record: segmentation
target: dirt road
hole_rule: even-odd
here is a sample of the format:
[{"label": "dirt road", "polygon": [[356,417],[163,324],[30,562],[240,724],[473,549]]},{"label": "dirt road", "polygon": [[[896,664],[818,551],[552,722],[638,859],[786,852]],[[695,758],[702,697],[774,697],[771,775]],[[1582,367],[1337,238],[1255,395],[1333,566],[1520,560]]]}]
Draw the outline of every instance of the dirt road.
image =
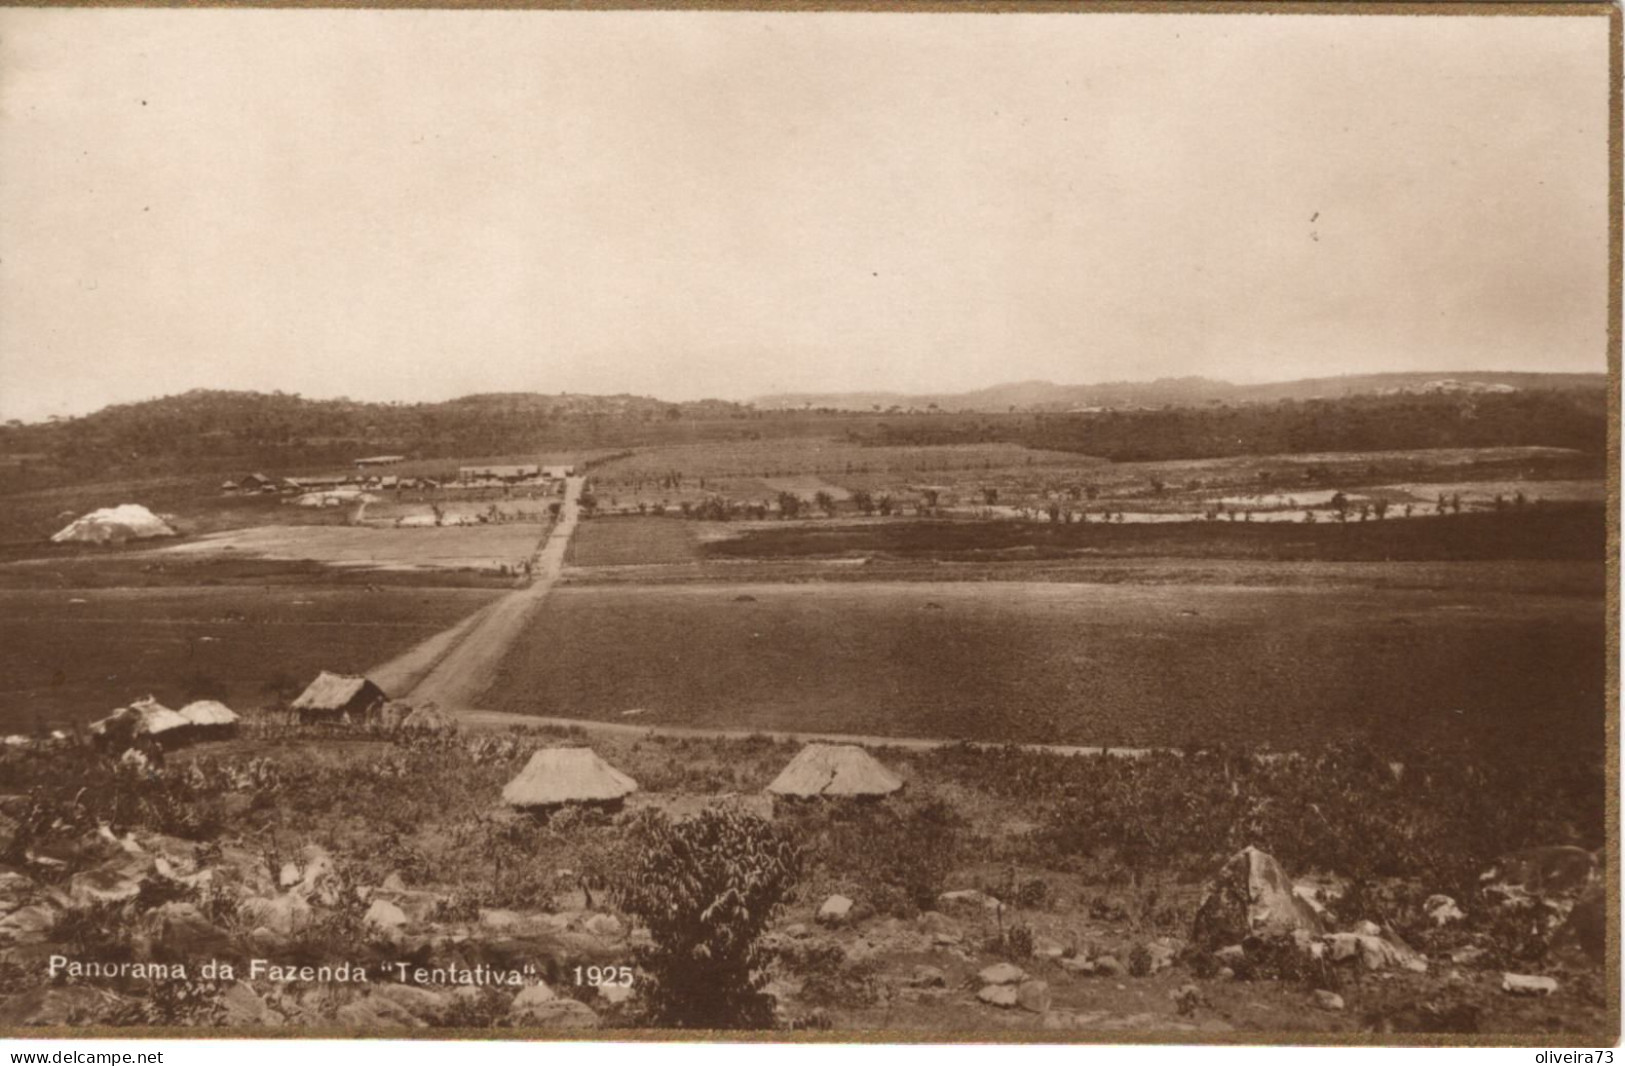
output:
[{"label": "dirt road", "polygon": [[414,702],[432,701],[450,711],[472,707],[491,682],[498,665],[562,572],[566,548],[579,520],[579,500],[585,480],[581,477],[570,477],[568,481],[559,519],[532,559],[532,583],[497,600],[454,627],[431,638],[396,659],[370,672],[369,676],[393,698],[409,698]]}]

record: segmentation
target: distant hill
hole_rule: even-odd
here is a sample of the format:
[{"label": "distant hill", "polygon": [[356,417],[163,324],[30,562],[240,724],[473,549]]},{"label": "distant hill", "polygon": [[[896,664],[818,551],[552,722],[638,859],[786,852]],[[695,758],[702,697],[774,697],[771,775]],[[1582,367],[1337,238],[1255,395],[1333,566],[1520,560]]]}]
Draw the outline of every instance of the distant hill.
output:
[{"label": "distant hill", "polygon": [[386,453],[418,458],[501,455],[524,451],[615,447],[682,434],[691,423],[712,424],[755,416],[751,408],[723,401],[672,403],[641,396],[520,393],[479,394],[437,403],[378,403],[346,399],[315,400],[288,393],[195,390],[175,396],[107,407],[87,415],[29,424],[13,422],[0,426],[0,488],[13,489],[97,479],[221,471],[240,474],[263,467],[280,472],[350,464],[357,456]]},{"label": "distant hill", "polygon": [[1352,395],[1466,392],[1500,392],[1542,389],[1601,389],[1609,383],[1607,374],[1496,372],[1418,372],[1351,375],[1243,385],[1197,376],[1166,378],[1145,382],[1113,382],[1083,385],[1060,385],[1045,381],[1015,382],[963,393],[909,394],[887,392],[817,393],[787,393],[759,397],[752,402],[762,409],[820,409],[850,411],[935,410],[959,412],[1058,412],[1108,408],[1195,406],[1212,403],[1232,404],[1347,397]]}]

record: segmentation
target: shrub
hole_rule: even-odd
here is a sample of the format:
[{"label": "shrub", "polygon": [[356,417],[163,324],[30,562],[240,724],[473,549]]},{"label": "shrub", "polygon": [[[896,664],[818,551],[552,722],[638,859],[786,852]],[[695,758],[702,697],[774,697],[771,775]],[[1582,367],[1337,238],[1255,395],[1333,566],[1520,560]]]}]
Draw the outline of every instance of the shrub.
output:
[{"label": "shrub", "polygon": [[791,837],[763,818],[738,810],[711,808],[693,818],[674,823],[660,815],[645,815],[635,823],[628,844],[636,853],[629,876],[614,887],[620,907],[648,926],[654,944],[638,950],[638,961],[647,977],[645,1007],[653,1024],[689,1028],[768,1028],[773,1019],[771,998],[762,992],[768,960],[759,940],[769,921],[793,890],[801,870],[801,854]]},{"label": "shrub", "polygon": [[1041,909],[1047,907],[1050,901],[1050,891],[1048,883],[1041,879],[1034,878],[1021,883],[1016,895],[1017,906],[1027,909]]}]

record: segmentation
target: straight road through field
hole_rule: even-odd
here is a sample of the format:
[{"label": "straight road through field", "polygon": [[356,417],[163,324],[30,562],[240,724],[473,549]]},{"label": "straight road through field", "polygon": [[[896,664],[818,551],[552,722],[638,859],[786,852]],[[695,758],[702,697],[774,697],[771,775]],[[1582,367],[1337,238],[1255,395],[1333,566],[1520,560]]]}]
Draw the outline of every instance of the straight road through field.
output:
[{"label": "straight road through field", "polygon": [[579,519],[579,499],[586,479],[569,477],[560,516],[532,559],[533,583],[498,600],[451,629],[429,639],[402,656],[372,671],[369,676],[390,696],[420,702],[432,701],[449,712],[472,706],[490,684],[499,663],[562,572],[566,550]]}]

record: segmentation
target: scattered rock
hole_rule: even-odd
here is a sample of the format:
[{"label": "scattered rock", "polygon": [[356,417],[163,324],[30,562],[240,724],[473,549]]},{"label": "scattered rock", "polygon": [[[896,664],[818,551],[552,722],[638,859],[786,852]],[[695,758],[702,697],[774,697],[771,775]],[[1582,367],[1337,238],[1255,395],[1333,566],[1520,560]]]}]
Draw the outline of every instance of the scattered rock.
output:
[{"label": "scattered rock", "polygon": [[1121,977],[1127,973],[1127,967],[1114,956],[1106,955],[1093,960],[1094,973],[1104,977]]},{"label": "scattered rock", "polygon": [[226,957],[230,955],[234,946],[231,937],[208,921],[194,904],[186,902],[169,902],[149,913],[149,920],[155,927],[156,940],[167,956],[185,961],[201,958]]},{"label": "scattered rock", "polygon": [[1008,962],[1001,962],[989,966],[981,970],[978,975],[980,981],[987,985],[1002,985],[1013,984],[1023,981],[1027,975],[1020,967]]},{"label": "scattered rock", "polygon": [[1154,974],[1171,967],[1184,946],[1180,941],[1169,937],[1161,937],[1147,945],[1146,948],[1150,961],[1149,973]]},{"label": "scattered rock", "polygon": [[1345,1004],[1342,996],[1327,990],[1319,989],[1314,991],[1313,995],[1317,1006],[1322,1010],[1334,1012],[1345,1010]]},{"label": "scattered rock", "polygon": [[1026,980],[1017,987],[1017,1001],[1022,1008],[1030,1012],[1042,1014],[1048,1011],[1051,1003],[1051,996],[1047,982],[1040,980]]},{"label": "scattered rock", "polygon": [[592,1028],[598,1026],[598,1016],[589,1006],[573,999],[555,996],[549,988],[543,994],[535,991],[546,987],[539,984],[521,991],[511,1006],[509,1018],[517,1026],[532,1028]]},{"label": "scattered rock", "polygon": [[97,867],[74,875],[69,881],[68,892],[72,904],[78,908],[101,903],[123,902],[134,898],[139,894],[147,872],[144,864],[125,858],[112,860]]},{"label": "scattered rock", "polygon": [[840,895],[832,895],[825,900],[817,913],[817,921],[826,924],[840,924],[847,920],[853,906],[853,902],[850,898]]},{"label": "scattered rock", "polygon": [[792,923],[783,929],[783,935],[791,939],[804,939],[810,935],[810,929],[803,923]]},{"label": "scattered rock", "polygon": [[1550,996],[1558,990],[1558,982],[1552,977],[1522,975],[1506,972],[1502,979],[1502,991],[1509,994],[1528,996]]},{"label": "scattered rock", "polygon": [[1328,875],[1308,875],[1294,879],[1292,886],[1293,894],[1312,909],[1325,921],[1329,916],[1330,909],[1343,898],[1347,890],[1347,882],[1343,879]]},{"label": "scattered rock", "polygon": [[1076,974],[1088,975],[1095,973],[1095,966],[1094,962],[1081,955],[1060,958],[1059,964],[1063,969]]},{"label": "scattered rock", "polygon": [[632,987],[616,983],[597,986],[597,996],[610,1005],[615,1005],[623,1003],[634,997],[636,991]]},{"label": "scattered rock", "polygon": [[1033,950],[1033,956],[1037,958],[1058,959],[1064,955],[1066,949],[1059,942],[1048,938],[1037,938],[1034,943]]},{"label": "scattered rock", "polygon": [[429,1023],[416,1015],[405,1005],[390,997],[380,994],[381,990],[370,991],[343,1005],[334,1013],[334,1020],[349,1028],[373,1030],[408,1028],[426,1028]]},{"label": "scattered rock", "polygon": [[481,926],[490,929],[508,929],[520,923],[522,919],[518,912],[505,909],[482,909],[479,913],[479,921]]},{"label": "scattered rock", "polygon": [[1428,897],[1424,904],[1424,911],[1435,927],[1442,927],[1465,919],[1466,915],[1459,907],[1454,899],[1447,895],[1435,894]]},{"label": "scattered rock", "polygon": [[1236,943],[1250,937],[1284,937],[1299,929],[1318,935],[1324,931],[1324,925],[1316,911],[1294,893],[1291,882],[1274,857],[1254,847],[1247,847],[1228,860],[1210,885],[1198,911],[1193,927],[1193,938],[1197,944],[1210,948],[1220,945]]},{"label": "scattered rock", "polygon": [[1486,953],[1486,948],[1476,945],[1467,945],[1451,951],[1450,958],[1453,963],[1460,965],[1472,965],[1482,960]]},{"label": "scattered rock", "polygon": [[947,982],[946,974],[938,967],[926,965],[915,966],[912,973],[906,982],[909,986],[919,988],[945,987]]},{"label": "scattered rock", "polygon": [[49,1026],[55,1027],[95,1025],[109,1018],[122,1007],[124,1001],[113,993],[86,985],[65,985],[39,988],[0,1000],[0,1027]]},{"label": "scattered rock", "polygon": [[975,889],[947,891],[938,896],[939,903],[949,906],[997,911],[1003,907],[1002,903],[994,897]]},{"label": "scattered rock", "polygon": [[1017,1005],[1019,996],[1018,989],[1014,985],[1003,984],[999,985],[987,985],[978,992],[978,999],[985,1003],[1002,1008],[1010,1008]]},{"label": "scattered rock", "polygon": [[558,999],[557,995],[545,982],[537,982],[522,989],[515,997],[510,1006],[510,1012],[516,1012]]},{"label": "scattered rock", "polygon": [[374,899],[366,913],[364,920],[367,925],[383,930],[394,930],[408,923],[407,915],[398,905],[383,899]]},{"label": "scattered rock", "polygon": [[386,891],[395,892],[402,892],[406,891],[407,887],[400,873],[398,872],[392,872],[385,878],[380,887]]},{"label": "scattered rock", "polygon": [[272,933],[284,937],[289,937],[308,924],[311,919],[311,907],[307,900],[295,892],[288,892],[271,898],[252,898],[246,901],[241,908],[249,918]]},{"label": "scattered rock", "polygon": [[599,937],[609,939],[621,938],[624,934],[624,928],[619,919],[612,915],[606,914],[594,914],[583,923],[583,928],[588,932]]},{"label": "scattered rock", "polygon": [[297,865],[291,861],[283,864],[280,870],[278,878],[278,887],[285,888],[291,888],[300,883],[301,875]]},{"label": "scattered rock", "polygon": [[1427,960],[1407,946],[1381,936],[1362,933],[1338,933],[1324,938],[1331,958],[1335,963],[1358,959],[1367,970],[1404,969],[1419,973],[1427,971]]},{"label": "scattered rock", "polygon": [[1245,948],[1240,944],[1233,944],[1217,949],[1214,953],[1214,958],[1224,964],[1231,964],[1245,960]]},{"label": "scattered rock", "polygon": [[224,1027],[271,1027],[283,1025],[286,1019],[278,1012],[270,1008],[246,981],[238,981],[221,992],[216,1001],[220,1011],[219,1024]]},{"label": "scattered rock", "polygon": [[0,944],[37,944],[47,940],[56,920],[57,912],[46,904],[34,904],[17,908],[0,920]]},{"label": "scattered rock", "polygon": [[1202,1003],[1202,997],[1199,989],[1193,984],[1187,984],[1170,993],[1170,998],[1174,1003],[1178,1014],[1185,1016],[1193,1015]]}]

